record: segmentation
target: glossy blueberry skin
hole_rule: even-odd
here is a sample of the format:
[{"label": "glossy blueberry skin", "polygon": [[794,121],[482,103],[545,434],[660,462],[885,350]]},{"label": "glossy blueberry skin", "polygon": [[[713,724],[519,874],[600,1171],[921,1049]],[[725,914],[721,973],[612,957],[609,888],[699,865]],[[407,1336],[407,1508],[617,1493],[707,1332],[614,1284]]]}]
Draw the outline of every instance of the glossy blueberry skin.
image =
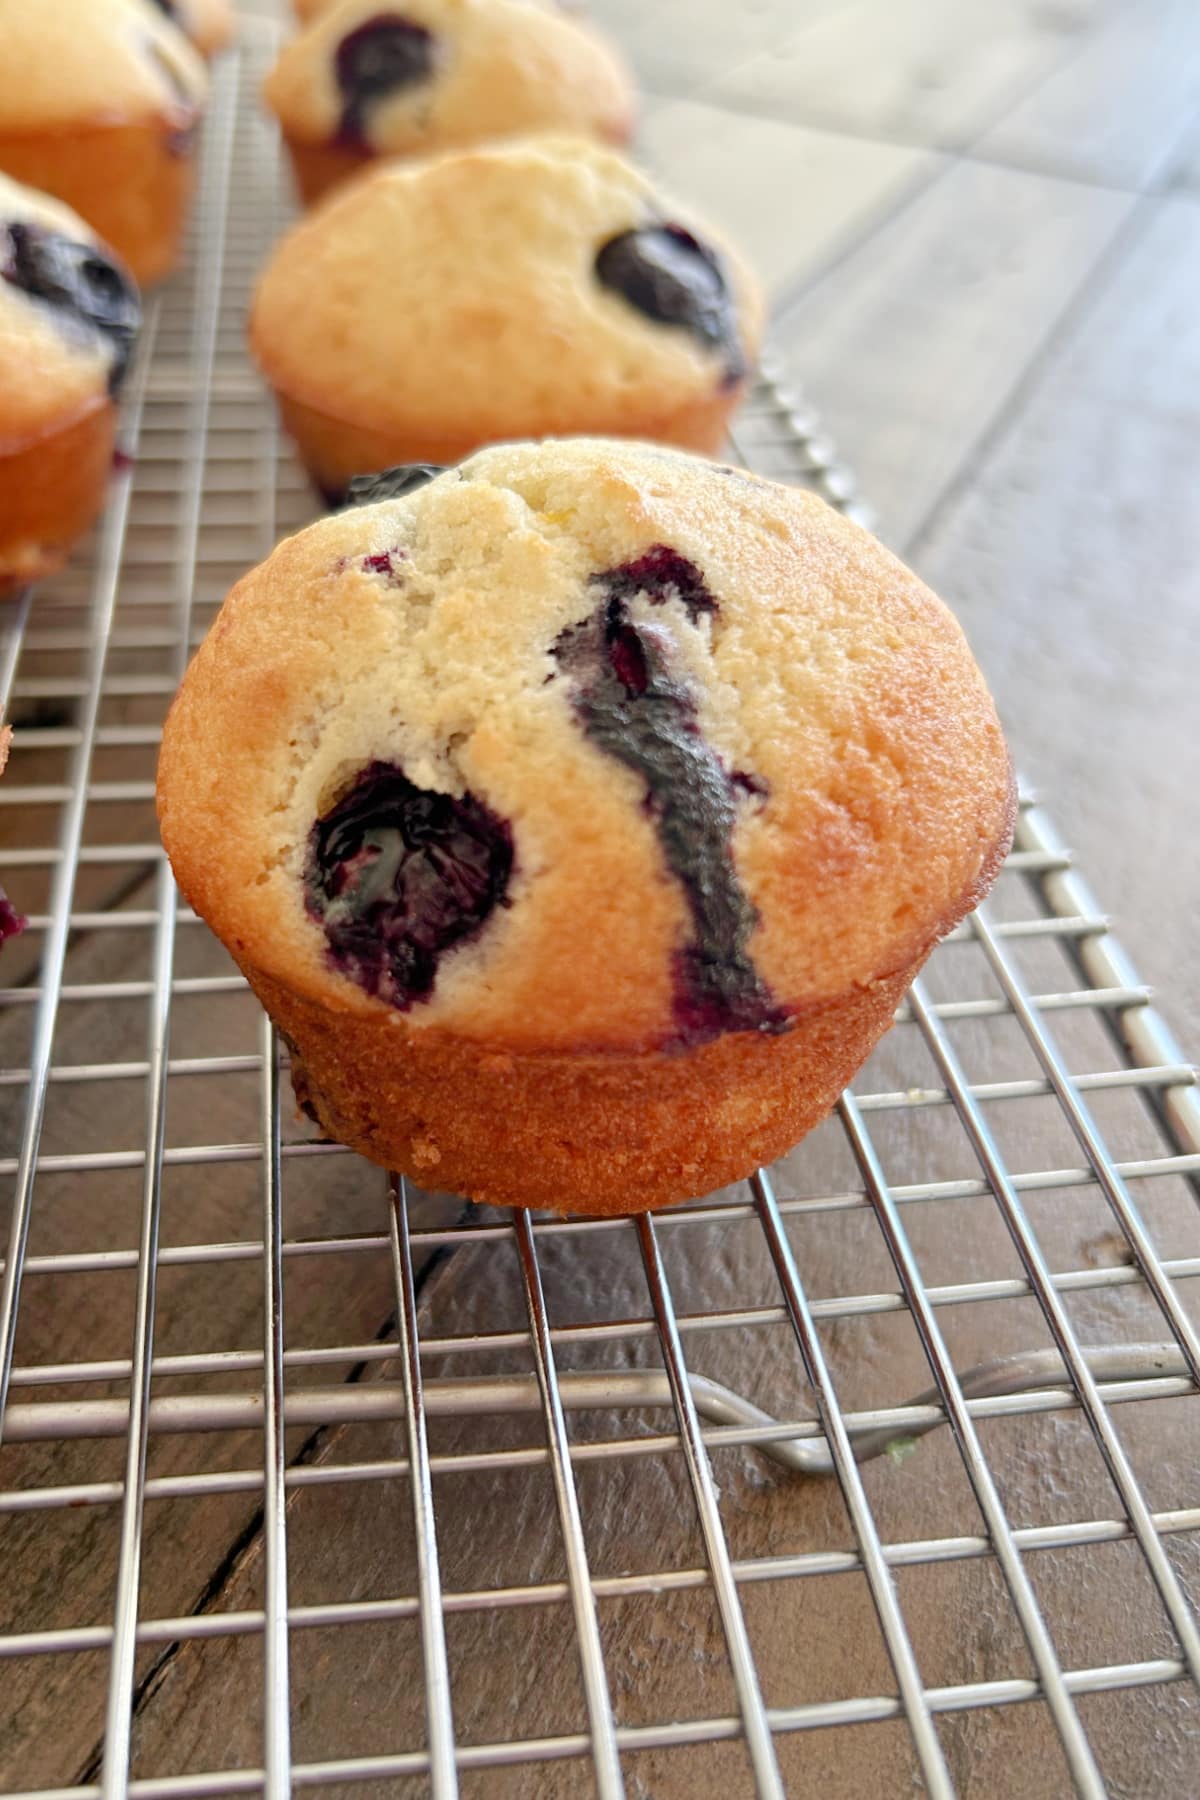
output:
[{"label": "glossy blueberry skin", "polygon": [[348,507],[362,506],[389,499],[398,498],[416,491],[443,472],[442,466],[423,464],[402,464],[377,473],[355,476],[351,480],[340,503]]},{"label": "glossy blueberry skin", "polygon": [[628,608],[636,594],[658,606],[677,599],[695,620],[718,609],[696,566],[666,545],[657,545],[635,561],[593,577],[601,602],[590,618],[562,633],[553,647],[555,662],[573,684],[572,705],[586,735],[607,755],[636,772],[644,780],[647,810],[654,822],[666,862],[684,892],[692,925],[691,939],[676,955],[673,971],[676,1042],[682,1046],[705,1042],[727,1030],[781,1030],[787,1020],[755,970],[748,947],[758,916],[740,885],[730,850],[739,801],[751,778],[731,776],[701,733],[693,696],[672,670],[668,636],[633,619]]},{"label": "glossy blueberry skin", "polygon": [[335,142],[347,148],[369,149],[368,124],[370,110],[376,102],[406,88],[430,81],[439,60],[439,44],[433,32],[398,13],[380,13],[365,21],[339,42],[335,53],[334,72],[344,105]]},{"label": "glossy blueberry skin", "polygon": [[721,259],[715,251],[684,228],[670,223],[655,223],[624,232],[606,241],[597,252],[594,268],[601,285],[617,293],[647,317],[665,326],[683,329],[723,357],[727,385],[741,379],[746,370],[733,297]]},{"label": "glossy blueberry skin", "polygon": [[0,888],[0,947],[9,938],[17,936],[25,929],[27,922],[24,916],[18,913],[2,888]]},{"label": "glossy blueberry skin", "polygon": [[30,297],[50,307],[70,330],[90,335],[98,333],[109,342],[112,354],[109,380],[110,392],[115,394],[120,388],[141,321],[140,300],[132,280],[93,244],[79,242],[27,220],[0,226],[0,278]]},{"label": "glossy blueberry skin", "polygon": [[441,956],[479,932],[496,906],[504,904],[513,864],[512,836],[508,825],[471,794],[458,797],[419,788],[395,765],[375,761],[362,770],[351,788],[311,829],[305,876],[307,910],[323,927],[332,964],[369,993],[405,1011],[432,993]]}]

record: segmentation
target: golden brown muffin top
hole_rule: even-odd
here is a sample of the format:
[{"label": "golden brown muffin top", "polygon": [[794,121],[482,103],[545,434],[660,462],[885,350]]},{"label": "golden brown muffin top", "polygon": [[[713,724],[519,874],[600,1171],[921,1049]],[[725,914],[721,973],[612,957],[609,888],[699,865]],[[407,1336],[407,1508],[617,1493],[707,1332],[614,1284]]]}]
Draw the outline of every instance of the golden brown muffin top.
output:
[{"label": "golden brown muffin top", "polygon": [[[475,441],[588,428],[620,434],[633,421],[672,415],[728,380],[734,367],[754,361],[762,307],[752,276],[718,235],[657,193],[648,179],[616,153],[582,139],[536,138],[381,166],[336,194],[282,238],[260,280],[251,312],[252,347],[271,383],[305,405],[388,432],[428,436],[432,424],[445,441]],[[729,302],[726,339],[653,318],[599,277],[597,258],[617,237],[662,225],[715,250]],[[684,245],[703,282],[708,271]]]},{"label": "golden brown muffin top", "polygon": [[337,0],[285,47],[265,84],[264,97],[290,138],[309,145],[341,142],[378,153],[405,154],[542,130],[571,130],[622,141],[632,128],[633,94],[630,79],[615,50],[596,31],[536,0],[375,0]]},{"label": "golden brown muffin top", "polygon": [[[493,447],[409,495],[328,518],[287,541],[234,588],[192,665],[167,721],[158,781],[161,832],[183,891],[239,958],[338,1010],[382,1010],[413,1030],[430,1026],[515,1049],[644,1049],[742,1028],[777,1029],[789,1015],[901,969],[955,923],[994,875],[1012,832],[1012,785],[1007,751],[984,683],[951,613],[881,545],[810,495],[675,452],[596,439]],[[477,904],[482,880],[493,884],[473,931],[439,956],[428,991],[413,998],[353,964],[353,921],[336,905],[371,865],[362,819],[403,789],[498,857],[481,874],[445,837],[405,873]]]},{"label": "golden brown muffin top", "polygon": [[0,83],[0,133],[48,129],[87,122],[124,123],[201,107],[208,88],[203,63],[178,29],[155,6],[135,0],[0,0],[0,43],[3,47],[3,68]]},{"label": "golden brown muffin top", "polygon": [[131,343],[128,335],[100,328],[84,315],[90,307],[111,322],[136,310],[136,289],[127,271],[81,218],[61,202],[0,175],[0,452],[103,400],[121,372]]}]

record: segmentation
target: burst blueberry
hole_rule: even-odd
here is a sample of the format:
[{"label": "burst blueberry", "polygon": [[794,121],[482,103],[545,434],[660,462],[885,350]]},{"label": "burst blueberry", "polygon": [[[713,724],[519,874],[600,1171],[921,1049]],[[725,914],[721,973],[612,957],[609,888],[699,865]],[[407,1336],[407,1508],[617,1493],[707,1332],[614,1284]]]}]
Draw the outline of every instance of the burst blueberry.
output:
[{"label": "burst blueberry", "polygon": [[399,465],[377,473],[360,475],[352,478],[343,497],[337,497],[333,504],[352,506],[361,506],[389,499],[402,497],[416,491],[443,472],[442,466],[416,463]]},{"label": "burst blueberry", "polygon": [[19,935],[26,927],[28,921],[15,908],[2,887],[0,887],[0,946],[9,938]]},{"label": "burst blueberry", "polygon": [[630,607],[635,595],[660,605],[674,597],[695,617],[718,609],[697,567],[663,544],[636,561],[610,569],[592,578],[602,600],[590,618],[562,633],[552,648],[558,667],[574,680],[573,707],[586,734],[603,752],[641,776],[666,863],[685,894],[692,927],[690,941],[675,955],[673,1015],[680,1043],[695,1044],[731,1030],[775,1031],[787,1021],[756,971],[748,949],[758,915],[740,885],[730,849],[741,782],[735,781],[701,733],[692,692],[671,670],[668,639],[632,618]]},{"label": "burst blueberry", "polygon": [[111,347],[110,389],[114,394],[121,385],[140,323],[140,303],[132,280],[93,244],[80,242],[27,220],[0,226],[0,278],[53,310],[72,331],[101,335]]},{"label": "burst blueberry", "polygon": [[362,770],[350,790],[315,824],[310,835],[306,869],[306,897],[309,913],[322,924],[333,963],[367,992],[404,1010],[432,993],[441,956],[478,934],[495,908],[504,903],[513,864],[512,836],[507,824],[472,794],[457,797],[417,787],[398,766],[376,761]]},{"label": "burst blueberry", "polygon": [[651,319],[666,326],[683,329],[724,357],[727,382],[737,381],[746,372],[732,292],[721,259],[715,251],[684,228],[673,224],[653,224],[620,233],[606,241],[595,257],[595,272],[601,285],[622,295],[632,306]]},{"label": "burst blueberry", "polygon": [[438,57],[437,39],[428,29],[398,14],[382,13],[367,20],[341,40],[335,54],[335,76],[344,103],[336,140],[346,147],[367,149],[369,113],[377,102],[403,90],[427,82],[434,73]]}]

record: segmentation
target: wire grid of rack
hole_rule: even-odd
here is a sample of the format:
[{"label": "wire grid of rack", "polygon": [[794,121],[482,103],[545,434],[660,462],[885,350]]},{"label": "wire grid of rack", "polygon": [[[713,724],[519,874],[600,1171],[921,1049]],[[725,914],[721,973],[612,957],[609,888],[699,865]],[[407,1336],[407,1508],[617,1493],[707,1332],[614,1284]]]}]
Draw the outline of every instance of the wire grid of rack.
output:
[{"label": "wire grid of rack", "polygon": [[[408,1190],[311,1135],[282,1099],[278,1048],[225,956],[177,899],[152,828],[153,766],[162,716],[184,662],[232,579],[312,509],[241,348],[248,286],[282,216],[276,149],[252,102],[272,30],[253,20],[216,78],[188,273],[154,302],[126,400],[127,457],[92,553],[0,624],[0,681],[19,735],[0,799],[4,876],[31,929],[6,949],[0,1042],[3,1173],[14,1182],[0,1302],[0,1782],[7,1793],[200,1796],[314,1787],[384,1793],[583,1794],[850,1792],[1195,1792],[1197,1468],[1200,1106],[1186,1065],[1044,813],[1026,797],[1014,851],[992,901],[939,948],[891,1034],[829,1123],[775,1170],[668,1215],[599,1221],[488,1213]],[[812,420],[765,381],[743,414],[737,448],[750,464],[854,506],[853,482]]]}]

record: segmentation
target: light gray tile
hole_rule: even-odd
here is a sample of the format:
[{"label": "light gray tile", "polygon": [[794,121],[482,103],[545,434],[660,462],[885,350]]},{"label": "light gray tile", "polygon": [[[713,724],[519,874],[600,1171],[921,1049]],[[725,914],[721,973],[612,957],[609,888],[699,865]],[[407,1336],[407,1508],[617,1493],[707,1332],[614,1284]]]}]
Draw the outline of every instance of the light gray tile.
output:
[{"label": "light gray tile", "polygon": [[622,44],[638,75],[651,87],[670,93],[686,93],[711,80],[718,71],[773,45],[804,22],[820,18],[847,4],[847,0],[588,0],[587,13],[595,23],[610,31]]},{"label": "light gray tile", "polygon": [[1200,108],[1200,10],[1192,0],[1148,0],[1119,16],[1074,58],[1017,107],[977,145],[979,153],[1002,161],[1081,179],[1140,189],[1151,183],[1176,150]]},{"label": "light gray tile", "polygon": [[991,4],[962,5],[962,0],[862,0],[807,26],[720,77],[704,95],[799,122],[949,148],[970,140],[1031,89],[1112,11],[1111,0],[1071,0],[1070,4],[1049,8],[1039,0],[992,0]]},{"label": "light gray tile", "polygon": [[902,547],[1006,399],[1032,357],[1134,203],[1122,196],[1012,170],[968,162],[959,164],[820,283],[781,322],[777,336],[788,367],[804,383],[878,510],[884,536]]}]

